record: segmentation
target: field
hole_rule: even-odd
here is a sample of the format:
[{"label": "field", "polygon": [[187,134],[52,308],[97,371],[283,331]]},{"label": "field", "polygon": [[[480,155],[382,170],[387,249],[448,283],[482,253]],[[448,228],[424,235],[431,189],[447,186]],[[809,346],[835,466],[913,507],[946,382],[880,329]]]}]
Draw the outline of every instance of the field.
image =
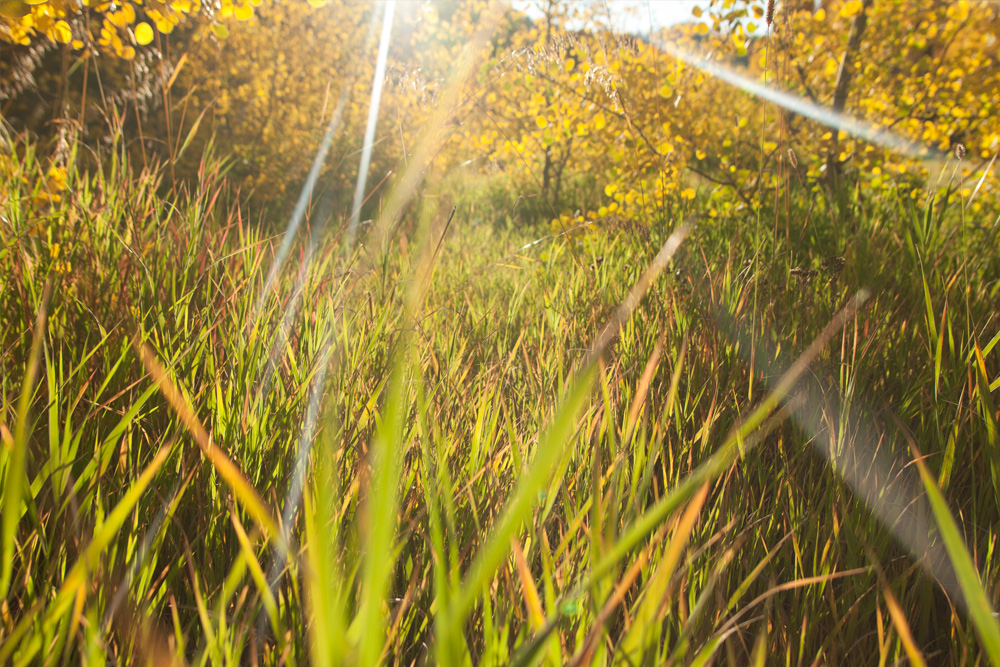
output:
[{"label": "field", "polygon": [[[293,105],[258,87],[255,68],[212,69],[208,62],[274,62],[272,24],[312,44],[309,8],[255,6],[244,24],[183,14],[225,42],[223,54],[185,51],[143,112],[135,84],[143,46],[169,33],[150,12],[119,25],[132,41],[100,44],[111,63],[75,59],[59,26],[24,34],[65,45],[34,73],[39,97],[54,80],[63,120],[40,126],[12,94],[0,130],[0,508],[0,664],[632,665],[999,664],[1000,386],[1000,200],[994,166],[998,130],[988,98],[998,60],[974,40],[1000,26],[997,9],[985,7],[974,39],[965,2],[938,7],[953,69],[940,71],[953,125],[885,121],[920,82],[891,85],[856,67],[853,104],[839,103],[842,75],[802,86],[835,113],[817,118],[745,83],[792,85],[794,25],[819,26],[815,11],[760,5],[758,33],[745,26],[756,5],[737,2],[745,14],[662,32],[686,48],[713,40],[750,64],[737,85],[693,55],[602,34],[598,15],[491,13],[491,5],[440,3],[412,29],[413,45],[433,26],[444,36],[423,51],[391,51],[378,136],[363,142],[372,77],[381,82],[374,48],[332,43],[344,69],[322,81],[288,75],[311,91]],[[867,2],[828,2],[832,26],[810,34],[866,61],[883,48],[852,36],[892,21]],[[332,3],[360,32],[374,46],[380,16]],[[419,63],[441,70],[422,98],[412,92]],[[249,128],[263,97],[274,112],[262,126]],[[7,42],[23,19],[4,16]],[[288,53],[289,67],[318,67]]]}]

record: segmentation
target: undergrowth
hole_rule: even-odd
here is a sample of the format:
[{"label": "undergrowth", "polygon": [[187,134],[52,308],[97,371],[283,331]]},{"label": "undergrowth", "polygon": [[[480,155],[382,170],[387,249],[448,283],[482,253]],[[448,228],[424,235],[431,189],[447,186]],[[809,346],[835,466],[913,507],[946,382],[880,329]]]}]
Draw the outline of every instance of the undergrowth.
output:
[{"label": "undergrowth", "polygon": [[[904,197],[856,202],[850,230],[801,196],[760,218],[776,220],[774,233],[758,233],[751,212],[709,219],[692,207],[693,230],[606,350],[593,343],[679,224],[606,224],[565,234],[481,221],[467,198],[448,219],[450,200],[426,198],[425,242],[394,242],[387,252],[363,246],[345,258],[335,234],[311,246],[304,239],[273,286],[263,280],[278,244],[233,202],[216,164],[204,160],[196,187],[165,197],[157,169],[135,169],[113,157],[101,169],[77,174],[71,156],[54,172],[22,141],[4,156],[0,202],[0,343],[2,351],[3,600],[0,663],[244,663],[703,664],[709,661],[803,664],[962,664],[994,660],[997,631],[981,615],[1000,595],[995,547],[1000,511],[1000,457],[996,424],[998,267],[991,221],[969,221],[956,202],[944,211],[916,209]],[[983,587],[962,574],[971,561]]]}]

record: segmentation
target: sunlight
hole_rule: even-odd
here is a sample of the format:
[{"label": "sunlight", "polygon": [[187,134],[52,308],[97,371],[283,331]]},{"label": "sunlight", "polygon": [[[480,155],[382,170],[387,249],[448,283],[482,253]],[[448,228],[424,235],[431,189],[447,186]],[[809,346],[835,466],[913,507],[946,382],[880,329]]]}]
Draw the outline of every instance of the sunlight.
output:
[{"label": "sunlight", "polygon": [[348,230],[346,247],[349,254],[353,246],[359,222],[361,208],[364,197],[372,149],[385,76],[386,64],[391,37],[396,0],[386,0],[382,22],[382,30],[372,88],[367,122],[364,136],[361,159]]},{"label": "sunlight", "polygon": [[925,159],[940,157],[940,153],[935,149],[881,127],[855,118],[847,114],[838,113],[804,98],[774,88],[740,74],[734,70],[690,53],[672,44],[654,37],[650,42],[664,52],[682,62],[698,69],[752,95],[851,136],[862,139],[909,157]]}]

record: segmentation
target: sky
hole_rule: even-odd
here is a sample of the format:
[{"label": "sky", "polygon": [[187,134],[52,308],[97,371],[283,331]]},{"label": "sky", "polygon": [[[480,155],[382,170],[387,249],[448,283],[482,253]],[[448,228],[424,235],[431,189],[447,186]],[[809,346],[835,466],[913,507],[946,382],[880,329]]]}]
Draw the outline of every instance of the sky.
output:
[{"label": "sky", "polygon": [[[681,22],[695,20],[691,13],[693,7],[707,4],[707,0],[591,0],[591,4],[596,4],[603,9],[609,10],[616,28],[629,33],[649,33],[651,22],[654,30]],[[540,6],[545,0],[512,0],[513,7],[536,17],[541,15]],[[575,0],[563,0],[571,3]]]}]

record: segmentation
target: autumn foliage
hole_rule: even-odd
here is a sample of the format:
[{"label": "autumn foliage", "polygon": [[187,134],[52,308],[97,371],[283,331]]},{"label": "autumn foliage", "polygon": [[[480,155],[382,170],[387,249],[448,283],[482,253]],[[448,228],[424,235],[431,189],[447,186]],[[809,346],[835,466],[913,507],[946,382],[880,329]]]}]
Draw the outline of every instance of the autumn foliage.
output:
[{"label": "autumn foliage", "polygon": [[[966,156],[958,173],[961,184],[978,174],[1000,146],[998,40],[1000,12],[994,4],[954,1],[880,3],[863,0],[779,3],[770,25],[763,2],[716,0],[696,9],[688,23],[629,38],[610,32],[603,12],[548,2],[539,17],[510,14],[495,32],[489,61],[463,95],[461,108],[435,109],[436,94],[486,3],[408,4],[397,20],[372,172],[378,184],[400,169],[430,115],[447,112],[455,129],[435,163],[442,175],[456,169],[509,184],[512,193],[541,195],[548,213],[567,224],[621,213],[660,219],[694,199],[700,184],[713,184],[706,204],[710,217],[741,206],[753,209],[787,183],[827,194],[835,183],[863,179],[878,193],[897,192],[920,199],[930,166],[962,145]],[[264,200],[285,201],[301,183],[341,93],[348,100],[323,181],[326,193],[348,193],[355,177],[348,156],[359,149],[374,66],[376,16],[350,2],[309,3],[295,0],[210,5],[189,1],[81,5],[65,0],[34,4],[5,0],[0,38],[23,45],[39,39],[63,43],[83,62],[73,76],[102,67],[100,53],[135,58],[137,48],[154,54],[145,83],[136,87],[135,69],[121,80],[120,106],[128,110],[129,91],[152,102],[135,107],[150,154],[177,161],[180,146],[190,147],[177,170],[190,173],[207,142],[235,156],[231,173]],[[896,147],[866,141],[743,92],[663,49],[664,45],[864,122],[924,148],[924,155],[901,154]],[[89,104],[101,103],[91,90]]]}]

